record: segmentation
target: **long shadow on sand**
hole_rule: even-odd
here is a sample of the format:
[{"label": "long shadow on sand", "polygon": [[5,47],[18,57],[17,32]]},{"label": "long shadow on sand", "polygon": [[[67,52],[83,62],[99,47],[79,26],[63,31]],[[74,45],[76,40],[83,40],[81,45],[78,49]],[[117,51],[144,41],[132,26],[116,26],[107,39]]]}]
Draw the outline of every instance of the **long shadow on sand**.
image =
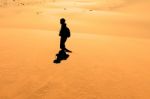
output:
[{"label": "long shadow on sand", "polygon": [[56,59],[52,62],[56,64],[62,63],[60,62],[63,60],[67,60],[68,59],[70,55],[65,52],[67,51],[61,50],[56,54]]}]

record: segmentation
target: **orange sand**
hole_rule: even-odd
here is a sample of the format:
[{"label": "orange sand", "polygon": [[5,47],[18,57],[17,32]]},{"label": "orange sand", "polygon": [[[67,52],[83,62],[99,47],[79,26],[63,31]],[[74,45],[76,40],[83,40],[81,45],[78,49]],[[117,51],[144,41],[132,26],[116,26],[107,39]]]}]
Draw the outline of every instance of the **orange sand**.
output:
[{"label": "orange sand", "polygon": [[[95,0],[75,0],[71,1],[63,0],[57,0],[54,3],[50,2],[32,5],[33,1],[30,5],[19,6],[15,4],[11,4],[0,8],[0,57],[0,99],[149,99],[150,97],[150,66],[150,20],[149,16],[150,2],[147,0],[125,0],[127,1],[119,0],[101,0],[103,1]],[[68,59],[60,64],[54,64],[53,61],[56,58],[55,55],[59,50],[59,38],[58,34],[60,26],[59,25],[59,19],[62,17],[66,18],[69,27],[70,27],[72,34],[71,38],[67,41],[67,47],[73,51]]]}]

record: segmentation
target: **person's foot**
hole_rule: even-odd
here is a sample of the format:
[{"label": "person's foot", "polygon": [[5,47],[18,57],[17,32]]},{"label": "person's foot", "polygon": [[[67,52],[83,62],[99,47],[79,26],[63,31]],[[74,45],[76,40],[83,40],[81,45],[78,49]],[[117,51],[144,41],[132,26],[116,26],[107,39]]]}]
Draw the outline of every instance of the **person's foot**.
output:
[{"label": "person's foot", "polygon": [[71,53],[73,52],[67,49],[64,50],[67,52]]}]

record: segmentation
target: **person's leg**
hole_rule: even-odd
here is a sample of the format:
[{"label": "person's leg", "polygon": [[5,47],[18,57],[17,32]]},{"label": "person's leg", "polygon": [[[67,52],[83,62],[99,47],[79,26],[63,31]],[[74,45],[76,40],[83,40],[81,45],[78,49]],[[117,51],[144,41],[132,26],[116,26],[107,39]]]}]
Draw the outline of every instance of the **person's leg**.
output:
[{"label": "person's leg", "polygon": [[68,50],[65,45],[65,43],[67,40],[67,38],[64,38],[64,49],[63,50],[67,51],[65,52],[70,52],[71,53],[73,51]]},{"label": "person's leg", "polygon": [[66,49],[66,45],[65,44],[67,40],[67,38],[64,38],[64,42],[63,43],[64,47],[64,51]]},{"label": "person's leg", "polygon": [[60,47],[63,51],[64,50],[66,49],[65,44],[65,43],[67,39],[68,38],[61,37],[60,42]]},{"label": "person's leg", "polygon": [[63,49],[63,38],[61,36],[60,41],[60,49]]}]

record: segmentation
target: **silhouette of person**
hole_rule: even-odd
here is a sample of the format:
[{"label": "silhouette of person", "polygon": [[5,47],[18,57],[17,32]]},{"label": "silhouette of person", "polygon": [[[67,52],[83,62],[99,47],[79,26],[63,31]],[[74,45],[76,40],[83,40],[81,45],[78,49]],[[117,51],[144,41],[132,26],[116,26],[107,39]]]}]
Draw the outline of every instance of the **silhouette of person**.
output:
[{"label": "silhouette of person", "polygon": [[67,52],[72,52],[66,48],[65,44],[67,40],[67,38],[69,38],[71,36],[70,31],[65,22],[65,19],[63,18],[60,19],[61,28],[59,34],[60,38],[61,36],[60,41],[60,49],[63,50]]}]

